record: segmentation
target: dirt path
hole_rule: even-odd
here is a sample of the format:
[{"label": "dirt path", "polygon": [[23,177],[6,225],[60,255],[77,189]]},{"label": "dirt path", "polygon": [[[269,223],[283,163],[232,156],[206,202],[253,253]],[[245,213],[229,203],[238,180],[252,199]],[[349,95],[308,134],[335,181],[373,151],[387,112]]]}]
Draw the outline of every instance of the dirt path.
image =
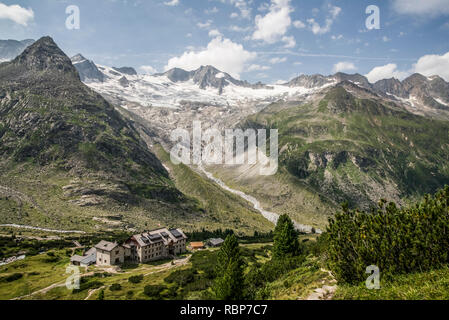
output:
[{"label": "dirt path", "polygon": [[31,293],[27,295],[22,296],[11,299],[12,300],[19,300],[30,297],[37,294],[44,294],[53,289],[59,287],[65,286],[65,279],[64,282],[61,282],[55,283],[47,287]]},{"label": "dirt path", "polygon": [[89,290],[88,294],[86,298],[83,300],[89,300],[92,295],[99,290],[105,289],[106,287],[107,286],[102,286],[102,287],[94,289]]},{"label": "dirt path", "polygon": [[[186,265],[189,261],[192,255],[190,255],[182,259],[174,260],[165,264],[149,268],[145,268],[144,271],[153,270],[143,275],[146,276],[156,273],[162,272],[174,268]],[[62,287],[66,285],[65,280],[53,284],[47,287],[40,289],[29,294],[11,299],[12,300],[19,300],[33,296],[39,294],[44,294],[53,289],[58,287]],[[95,289],[90,290],[85,300],[87,300],[97,291],[106,287],[107,286],[103,286],[103,287]],[[114,268],[103,268],[102,270],[105,272],[113,273],[117,274],[119,272]],[[81,273],[80,277],[84,277],[94,275],[94,271],[82,274]],[[123,273],[133,273],[129,271]],[[174,262],[174,264],[171,263]]]},{"label": "dirt path", "polygon": [[306,300],[332,300],[333,297],[337,289],[337,285],[332,286],[324,285],[323,287],[315,289],[314,292],[307,297]]},{"label": "dirt path", "polygon": [[0,227],[5,227],[18,228],[34,230],[47,232],[56,233],[61,233],[66,234],[75,233],[84,234],[87,232],[75,230],[59,230],[49,229],[37,227],[30,226],[26,225],[10,224],[0,224]]},{"label": "dirt path", "polygon": [[[155,270],[149,273],[143,275],[146,276],[156,273],[172,269],[173,268],[182,266],[186,265],[189,261],[191,257],[191,255],[190,255],[185,258],[177,260],[172,260],[174,261],[158,266],[152,268]],[[174,264],[171,263],[174,262]]]},{"label": "dirt path", "polygon": [[[22,296],[10,299],[11,300],[19,300],[30,297],[34,295],[40,294],[44,294],[53,289],[59,287],[64,287],[66,284],[66,280],[62,280],[64,281],[57,282],[49,286],[42,289],[40,289],[31,293],[27,295]],[[84,277],[92,275],[94,275],[94,272],[90,272],[80,275],[80,277]]]},{"label": "dirt path", "polygon": [[[333,296],[334,296],[337,289],[336,280],[333,276],[331,272],[329,270],[321,269],[322,272],[324,272],[328,273],[331,278],[328,285],[323,285],[322,287],[318,288],[315,289],[314,292],[309,295],[305,300],[332,300]],[[327,281],[323,280],[323,284]],[[333,285],[329,285],[330,284],[335,284]]]}]

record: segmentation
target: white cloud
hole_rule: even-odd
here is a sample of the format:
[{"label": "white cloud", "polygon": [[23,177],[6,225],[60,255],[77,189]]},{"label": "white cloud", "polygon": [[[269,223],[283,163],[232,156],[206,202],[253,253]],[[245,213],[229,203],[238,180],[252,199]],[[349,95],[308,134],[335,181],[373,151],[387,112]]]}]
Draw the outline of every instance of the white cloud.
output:
[{"label": "white cloud", "polygon": [[237,32],[246,32],[250,30],[252,28],[248,27],[240,27],[235,25],[231,25],[229,28],[230,31]]},{"label": "white cloud", "polygon": [[287,58],[286,57],[280,58],[278,57],[276,57],[271,59],[268,61],[272,64],[277,64],[282,63],[287,61]]},{"label": "white cloud", "polygon": [[397,12],[402,14],[421,15],[429,15],[434,16],[444,14],[449,14],[449,0],[394,0],[393,6]]},{"label": "white cloud", "polygon": [[251,9],[249,5],[248,0],[221,0],[222,3],[229,3],[234,6],[240,11],[240,16],[239,14],[235,12],[231,14],[231,18],[236,18],[240,17],[246,19],[250,19],[251,17]]},{"label": "white cloud", "polygon": [[328,14],[324,24],[322,25],[321,25],[313,18],[308,19],[307,22],[309,26],[309,28],[314,34],[319,35],[327,33],[331,31],[331,28],[336,18],[340,15],[341,11],[341,7],[333,6],[329,4],[327,8],[328,10]]},{"label": "white cloud", "polygon": [[33,20],[34,18],[34,13],[32,9],[30,8],[26,9],[18,5],[11,5],[9,6],[4,4],[0,2],[0,19],[7,19],[13,21],[18,24],[25,26],[27,26],[29,22]]},{"label": "white cloud", "polygon": [[251,65],[247,68],[248,73],[249,72],[258,71],[265,71],[271,69],[271,67],[267,66],[262,66],[257,64],[253,64]]},{"label": "white cloud", "polygon": [[208,34],[211,38],[212,37],[222,36],[221,32],[219,30],[215,29],[212,30],[208,32],[210,33]]},{"label": "white cloud", "polygon": [[383,36],[382,39],[383,42],[388,42],[392,40],[386,36]]},{"label": "white cloud", "polygon": [[306,26],[302,21],[298,20],[297,20],[293,22],[294,27],[298,29],[301,29],[306,27]]},{"label": "white cloud", "polygon": [[144,65],[140,67],[140,70],[144,71],[143,72],[143,73],[148,74],[152,74],[157,73],[157,70],[153,67],[148,65]]},{"label": "white cloud", "polygon": [[396,64],[393,63],[373,68],[366,76],[370,82],[374,83],[379,80],[393,78],[401,80],[413,73],[419,73],[428,77],[435,75],[437,75],[449,82],[449,52],[446,53],[441,55],[427,55],[423,56],[408,70],[399,70]]},{"label": "white cloud", "polygon": [[344,36],[341,34],[337,36],[336,35],[332,35],[331,38],[333,40],[339,40],[343,39]]},{"label": "white cloud", "polygon": [[165,67],[165,71],[175,67],[182,68],[188,70],[194,70],[203,65],[211,65],[238,78],[243,70],[245,65],[256,58],[258,54],[245,50],[241,44],[235,43],[228,39],[220,37],[212,39],[206,48],[199,51],[194,51],[184,52],[181,56],[172,58],[170,59]]},{"label": "white cloud", "polygon": [[285,43],[284,48],[294,48],[296,45],[296,41],[294,37],[292,36],[284,36],[282,39],[283,42]]},{"label": "white cloud", "polygon": [[267,43],[271,44],[276,42],[284,36],[292,23],[290,16],[290,14],[293,10],[290,6],[290,0],[271,0],[271,5],[268,13],[264,16],[258,15],[255,19],[256,29],[252,37],[253,40],[261,40]]},{"label": "white cloud", "polygon": [[170,6],[175,6],[179,5],[180,1],[178,0],[173,0],[165,2],[164,3],[165,5]]},{"label": "white cloud", "polygon": [[334,65],[333,70],[334,73],[346,71],[353,71],[357,70],[356,66],[351,62],[338,62],[338,63]]},{"label": "white cloud", "polygon": [[214,14],[219,12],[219,9],[216,7],[212,7],[214,8],[204,10],[205,14]]},{"label": "white cloud", "polygon": [[398,70],[398,68],[396,64],[392,63],[386,65],[373,68],[369,73],[365,75],[371,83],[374,83],[378,81],[383,79],[396,78],[401,80],[405,78],[410,73]]},{"label": "white cloud", "polygon": [[414,72],[420,73],[426,76],[439,75],[447,81],[449,81],[449,52],[445,53],[447,54],[441,55],[426,55],[420,58],[414,66]]},{"label": "white cloud", "polygon": [[197,22],[197,25],[199,28],[206,29],[210,27],[213,21],[211,20],[209,20],[203,23],[199,22],[198,24]]}]

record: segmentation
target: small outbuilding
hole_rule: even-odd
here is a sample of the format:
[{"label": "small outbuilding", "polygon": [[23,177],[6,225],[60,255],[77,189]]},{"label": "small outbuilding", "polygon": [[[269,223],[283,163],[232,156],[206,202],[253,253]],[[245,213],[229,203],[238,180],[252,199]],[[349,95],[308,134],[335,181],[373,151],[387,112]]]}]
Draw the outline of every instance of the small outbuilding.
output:
[{"label": "small outbuilding", "polygon": [[71,257],[70,261],[72,265],[81,266],[86,267],[96,263],[96,248],[92,248],[86,252],[83,256],[75,255]]},{"label": "small outbuilding", "polygon": [[203,242],[191,242],[189,247],[190,247],[191,250],[200,250],[205,248],[205,246]]},{"label": "small outbuilding", "polygon": [[224,240],[220,238],[213,238],[209,239],[207,243],[209,247],[220,247],[224,242]]}]

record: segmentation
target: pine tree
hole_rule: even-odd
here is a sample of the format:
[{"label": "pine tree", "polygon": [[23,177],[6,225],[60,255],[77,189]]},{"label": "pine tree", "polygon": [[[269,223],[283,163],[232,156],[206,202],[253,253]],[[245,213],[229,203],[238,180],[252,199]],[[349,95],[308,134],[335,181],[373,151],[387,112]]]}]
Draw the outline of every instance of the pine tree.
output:
[{"label": "pine tree", "polygon": [[301,248],[298,239],[298,233],[295,229],[294,225],[292,221],[288,215],[285,214],[280,216],[274,231],[274,237],[273,258],[277,259],[281,259],[287,257],[292,257],[301,254]]},{"label": "pine tree", "polygon": [[238,242],[236,236],[232,234],[227,236],[218,254],[216,270],[217,277],[213,288],[216,298],[220,300],[239,300],[243,298],[243,289],[244,285],[243,270],[243,262]]}]

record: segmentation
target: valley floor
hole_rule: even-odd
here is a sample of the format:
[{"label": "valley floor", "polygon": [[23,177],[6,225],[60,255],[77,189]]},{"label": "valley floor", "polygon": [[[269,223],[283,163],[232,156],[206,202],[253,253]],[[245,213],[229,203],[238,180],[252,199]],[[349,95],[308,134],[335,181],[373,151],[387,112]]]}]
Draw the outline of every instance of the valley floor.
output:
[{"label": "valley floor", "polygon": [[[210,299],[212,281],[210,275],[215,265],[217,249],[209,249],[183,255],[172,261],[165,260],[148,264],[126,265],[121,268],[91,266],[87,268],[80,267],[81,283],[79,291],[66,289],[66,281],[73,271],[67,270],[70,258],[76,248],[67,247],[48,251],[0,266],[0,300],[95,300],[102,296],[107,300],[160,300],[183,299],[187,300]],[[310,253],[301,266],[282,275],[272,282],[266,284],[268,295],[265,299],[276,300],[407,300],[449,299],[449,267],[428,272],[402,275],[385,282],[381,279],[381,290],[368,290],[363,282],[359,285],[339,284],[325,267],[320,259]],[[253,244],[241,244],[242,252],[248,270],[252,266],[262,265],[271,259],[271,243],[257,243]],[[304,236],[310,241],[314,241],[314,236]],[[130,279],[141,277],[135,281]]]}]

